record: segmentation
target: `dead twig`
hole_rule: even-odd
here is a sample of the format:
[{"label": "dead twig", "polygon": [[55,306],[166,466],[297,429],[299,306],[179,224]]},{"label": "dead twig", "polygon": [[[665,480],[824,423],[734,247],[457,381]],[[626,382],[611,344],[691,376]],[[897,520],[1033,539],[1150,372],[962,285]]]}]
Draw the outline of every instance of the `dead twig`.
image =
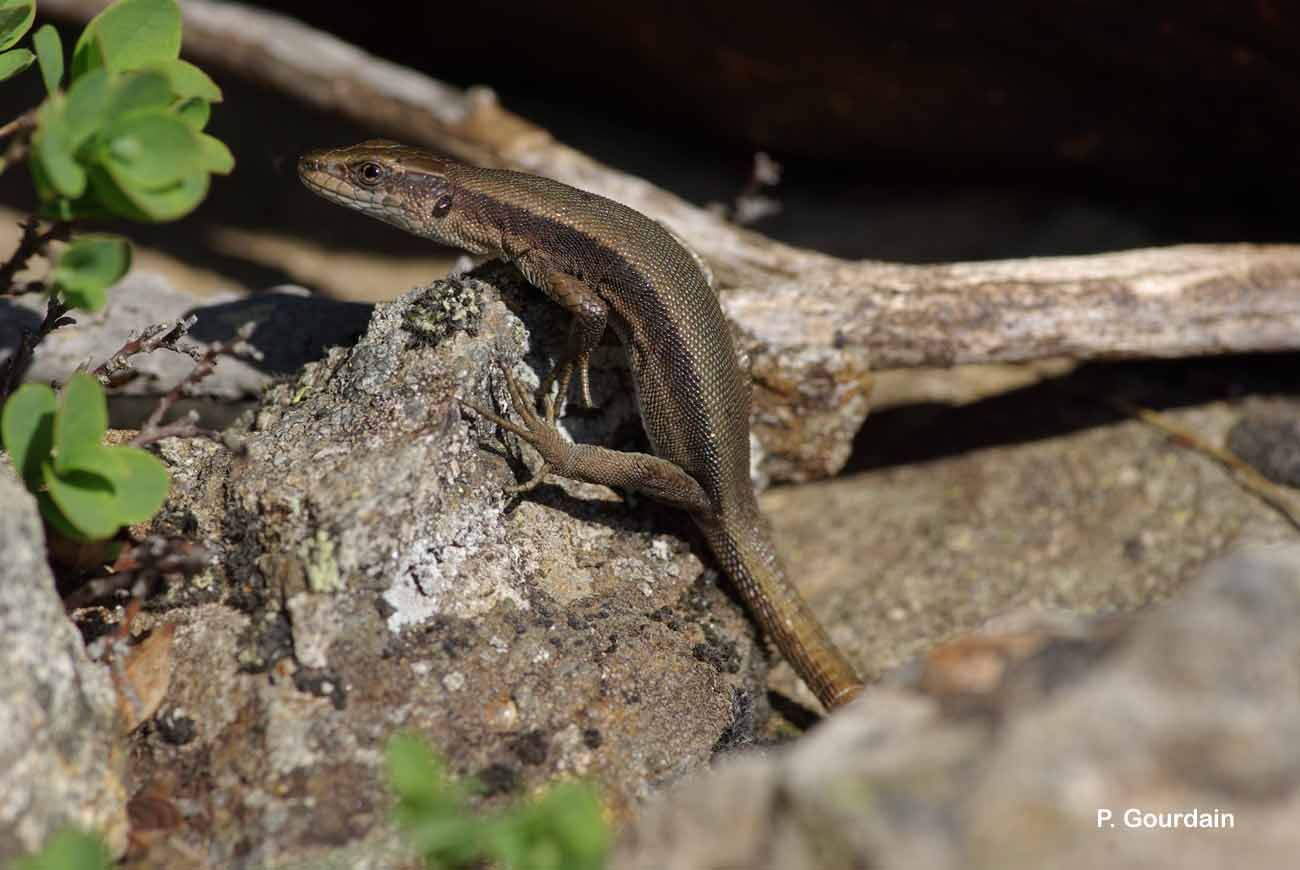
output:
[{"label": "dead twig", "polygon": [[147,354],[161,348],[192,357],[197,361],[203,354],[197,349],[179,344],[197,320],[197,316],[192,315],[174,322],[153,324],[136,333],[132,332],[125,343],[103,363],[91,372],[105,387],[117,386],[135,377],[136,373],[129,361],[132,356]]},{"label": "dead twig", "polygon": [[130,590],[132,601],[142,601],[148,597],[160,579],[170,576],[192,576],[207,568],[211,555],[205,547],[183,538],[150,535],[141,542],[124,549],[112,566],[112,574],[88,580],[63,598],[66,610],[74,610],[105,598],[121,590]]},{"label": "dead twig", "polygon": [[29,132],[36,127],[38,108],[34,106],[0,127],[0,139],[5,139],[17,133]]},{"label": "dead twig", "polygon": [[248,342],[257,324],[251,321],[239,327],[234,338],[227,341],[212,343],[202,352],[171,348],[194,356],[196,362],[190,373],[163,396],[138,433],[129,443],[134,446],[144,446],[171,437],[202,437],[220,443],[225,443],[221,432],[199,427],[197,412],[191,411],[179,419],[165,425],[161,421],[180,399],[190,393],[196,385],[213,372],[220,356],[231,355],[258,358],[262,354]]},{"label": "dead twig", "polygon": [[0,174],[4,173],[8,168],[25,160],[30,148],[30,132],[35,129],[37,118],[37,108],[32,108],[0,127],[0,140],[12,137],[0,158]]},{"label": "dead twig", "polygon": [[[15,252],[0,267],[0,296],[16,296],[37,289],[37,285],[24,285],[15,288],[14,278],[27,264],[33,256],[44,255],[46,247],[53,241],[66,241],[69,235],[70,226],[67,222],[55,221],[44,231],[40,231],[40,220],[32,216],[25,219],[20,225],[24,231]],[[39,289],[43,289],[43,285],[39,285]]]},{"label": "dead twig", "polygon": [[1119,399],[1110,399],[1109,404],[1121,412],[1169,434],[1175,442],[1211,458],[1226,467],[1238,484],[1276,510],[1296,529],[1300,531],[1300,501],[1293,493],[1269,480],[1231,451],[1208,442],[1195,433],[1179,425],[1163,414]]},{"label": "dead twig", "polygon": [[56,329],[75,323],[74,319],[64,316],[72,308],[56,294],[52,294],[49,298],[45,315],[41,324],[36,331],[24,331],[19,341],[18,347],[8,361],[0,367],[0,404],[16,390],[23,375],[30,364],[36,347],[44,338]]}]

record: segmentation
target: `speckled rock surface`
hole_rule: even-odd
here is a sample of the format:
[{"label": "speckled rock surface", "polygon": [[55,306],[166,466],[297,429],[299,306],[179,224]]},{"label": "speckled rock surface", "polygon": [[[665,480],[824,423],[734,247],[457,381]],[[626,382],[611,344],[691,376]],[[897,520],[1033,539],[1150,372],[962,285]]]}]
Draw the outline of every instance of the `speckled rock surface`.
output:
[{"label": "speckled rock surface", "polygon": [[820,868],[859,867],[946,870],[950,868],[1149,868],[1288,867],[1300,847],[1300,761],[1294,749],[1300,737],[1300,547],[1249,548],[1214,564],[1180,596],[1125,624],[1098,623],[1091,637],[1053,640],[1008,669],[1005,678],[978,698],[929,697],[900,687],[875,689],[791,749],[744,757],[699,780],[682,783],[653,804],[625,837],[614,865],[619,868]]},{"label": "speckled rock surface", "polygon": [[[588,776],[602,783],[614,812],[623,813],[659,786],[707,763],[719,743],[744,742],[766,701],[761,685],[767,662],[743,613],[704,567],[685,518],[643,503],[632,509],[607,488],[556,481],[515,500],[502,491],[527,471],[488,426],[461,411],[455,397],[503,402],[497,359],[517,362],[528,332],[490,285],[469,277],[377,307],[366,337],[270,390],[244,430],[242,457],[193,442],[165,446],[178,482],[163,523],[201,538],[214,551],[214,573],[167,592],[140,626],[176,622],[175,668],[162,716],[192,721],[192,737],[178,746],[161,727],[145,727],[131,745],[136,786],[165,779],[193,816],[185,835],[229,867],[320,859],[361,842],[387,842],[381,747],[392,732],[409,729],[427,736],[458,774],[480,774],[505,799],[560,776]],[[572,414],[573,426],[597,427],[621,420],[617,404],[596,414]],[[608,397],[623,373],[596,371],[597,400]],[[553,317],[547,306],[510,302],[525,319]],[[563,336],[563,330],[533,320],[533,333]],[[633,436],[605,431],[593,436],[614,444]]]},{"label": "speckled rock surface", "polygon": [[[803,566],[799,580],[808,597],[838,617],[831,633],[868,675],[878,675],[948,637],[974,629],[991,617],[1022,606],[1061,608],[1083,613],[1128,611],[1171,595],[1207,561],[1239,541],[1274,542],[1294,539],[1294,530],[1278,513],[1238,485],[1219,464],[1176,444],[1159,431],[1136,421],[1117,421],[1026,443],[974,449],[933,461],[880,469],[808,485],[770,490],[760,501],[773,522],[777,545],[791,563]],[[1239,414],[1232,405],[1220,403],[1170,413],[1176,422],[1213,443],[1222,443]],[[801,691],[788,667],[779,665],[776,684],[785,691]],[[1065,402],[1052,414],[1071,415]]]},{"label": "speckled rock surface", "polygon": [[0,593],[0,763],[0,864],[6,865],[18,855],[38,848],[49,834],[69,824],[99,830],[117,855],[126,847],[126,790],[123,783],[123,754],[118,739],[117,702],[108,669],[89,660],[80,636],[65,614],[44,556],[45,542],[35,502],[19,482],[6,457],[0,456]]}]

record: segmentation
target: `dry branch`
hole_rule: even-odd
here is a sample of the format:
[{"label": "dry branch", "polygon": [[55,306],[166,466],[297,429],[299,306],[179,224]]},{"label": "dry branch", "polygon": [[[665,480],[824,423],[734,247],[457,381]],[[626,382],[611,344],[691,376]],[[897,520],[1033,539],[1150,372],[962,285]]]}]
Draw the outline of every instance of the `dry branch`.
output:
[{"label": "dry branch", "polygon": [[[760,354],[830,353],[878,368],[1027,360],[1048,357],[1190,356],[1208,353],[1294,349],[1300,346],[1300,246],[1186,246],[1079,257],[919,266],[843,260],[787,246],[734,226],[642,180],[617,172],[552,139],[546,132],[499,107],[487,89],[460,90],[378,58],[291,19],[249,7],[206,0],[184,2],[186,52],[211,67],[246,76],[388,135],[437,148],[480,164],[503,165],[551,176],[624,202],[672,226],[710,261],[728,312],[753,339],[750,349]],[[42,11],[84,20],[104,4],[98,0],[42,0]]]}]

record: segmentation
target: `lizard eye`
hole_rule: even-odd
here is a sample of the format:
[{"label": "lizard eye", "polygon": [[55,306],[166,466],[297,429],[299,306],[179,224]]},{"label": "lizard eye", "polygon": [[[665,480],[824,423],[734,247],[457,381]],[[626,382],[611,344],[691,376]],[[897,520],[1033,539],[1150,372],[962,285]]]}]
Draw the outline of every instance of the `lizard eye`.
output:
[{"label": "lizard eye", "polygon": [[449,212],[452,205],[452,196],[449,194],[444,194],[436,201],[432,209],[432,215],[437,218],[444,217]]},{"label": "lizard eye", "polygon": [[366,162],[361,164],[354,170],[354,174],[360,183],[369,186],[373,186],[383,179],[385,172],[382,166],[374,162]]}]

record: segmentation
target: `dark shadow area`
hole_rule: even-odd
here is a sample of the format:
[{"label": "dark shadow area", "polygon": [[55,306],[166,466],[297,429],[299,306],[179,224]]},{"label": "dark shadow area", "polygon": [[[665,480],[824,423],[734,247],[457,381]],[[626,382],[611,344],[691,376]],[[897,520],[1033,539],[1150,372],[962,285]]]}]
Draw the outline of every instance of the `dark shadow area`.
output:
[{"label": "dark shadow area", "polygon": [[0,358],[6,358],[15,351],[24,332],[33,332],[38,329],[42,321],[42,316],[8,299],[0,299]]},{"label": "dark shadow area", "polygon": [[935,403],[902,406],[870,414],[857,436],[844,474],[930,461],[989,447],[1006,446],[1042,440],[1128,418],[1109,402],[1118,400],[1159,411],[1254,395],[1300,395],[1300,384],[1293,375],[1300,365],[1300,354],[1267,354],[1172,360],[1100,362],[1083,365],[1070,374],[959,407]]},{"label": "dark shadow area", "polygon": [[775,691],[768,691],[767,698],[772,710],[801,731],[806,731],[820,723],[824,717],[819,713],[807,707],[793,699]]},{"label": "dark shadow area", "polygon": [[248,360],[249,364],[271,375],[289,375],[299,370],[307,363],[322,359],[329,347],[354,345],[367,328],[373,308],[372,304],[340,301],[314,296],[299,296],[278,293],[258,295],[227,303],[197,307],[186,313],[198,317],[189,335],[200,342],[226,341],[234,337],[239,327],[250,320],[259,324],[249,340],[262,354],[261,360]]},{"label": "dark shadow area", "polygon": [[[1015,89],[998,97],[1017,110],[1016,120],[1032,127],[1036,110],[1066,115],[1081,138],[1050,143],[1047,128],[1031,140],[993,131],[983,148],[1003,140],[1008,152],[981,160],[943,129],[953,118],[932,117],[935,129],[890,132],[888,116],[870,126],[881,131],[881,147],[847,156],[815,155],[765,142],[771,132],[737,117],[728,122],[677,103],[706,100],[705,91],[729,87],[732,100],[714,108],[734,115],[744,104],[761,114],[779,100],[804,113],[821,98],[819,90],[775,90],[759,63],[732,82],[717,70],[697,70],[701,93],[671,93],[644,86],[647,60],[660,61],[674,76],[683,74],[682,46],[665,43],[647,58],[641,44],[607,75],[590,77],[590,63],[518,38],[513,28],[485,31],[471,20],[482,13],[439,8],[437,34],[428,33],[433,13],[418,4],[391,4],[385,16],[357,16],[351,4],[268,3],[392,59],[456,85],[486,83],[499,92],[502,103],[580,150],[699,203],[731,200],[747,184],[755,149],[767,146],[786,169],[775,195],[784,209],[754,227],[779,240],[845,257],[924,262],[1085,253],[1175,242],[1283,241],[1300,237],[1300,220],[1290,204],[1300,180],[1272,175],[1268,164],[1244,159],[1242,137],[1185,138],[1170,157],[1192,162],[1185,169],[1143,174],[1124,164],[1124,139],[1099,139],[1092,154],[1089,125],[1116,124],[1117,138],[1134,130],[1160,139],[1169,133],[1143,110],[1156,99],[1125,83],[1119,118],[1072,109],[1060,97],[1017,107]],[[309,148],[355,142],[379,134],[248,84],[231,70],[211,69],[226,98],[214,111],[210,131],[229,144],[238,161],[234,176],[214,179],[210,195],[194,216],[162,226],[113,224],[111,230],[259,290],[290,280],[287,271],[213,240],[214,230],[225,227],[307,240],[328,250],[392,258],[438,254],[433,244],[325,202],[302,188],[296,176],[295,159]],[[890,60],[915,77],[898,79],[899,106],[919,94],[956,101],[968,81],[942,55],[949,42],[963,47],[971,72],[1037,63],[1047,73],[1085,80],[1103,97],[1115,89],[1115,77],[1089,77],[1048,52],[1029,24],[1044,13],[1030,9],[1024,22],[953,12],[952,33],[930,34],[924,14],[900,13],[886,34],[867,27],[866,38],[893,42],[919,30],[912,61]],[[778,46],[787,65],[795,65],[807,43],[765,42],[763,19],[757,15],[734,20],[730,30],[685,33],[691,40],[722,41],[718,51],[759,58]],[[558,30],[556,46],[589,29],[591,51],[610,51],[610,44],[593,41],[602,20],[630,17],[616,9],[593,10],[588,21],[571,21],[538,4],[522,4],[509,16],[544,30]],[[883,12],[869,4],[849,22],[828,5],[816,6],[799,23],[780,18],[781,27],[855,33]],[[7,118],[40,101],[39,76],[25,75],[8,82],[0,95],[0,117]],[[24,210],[31,206],[31,182],[20,169],[0,178],[0,202]],[[1173,74],[1147,66],[1140,39],[1129,33],[1130,56],[1109,60],[1136,65],[1162,88],[1173,87]],[[1080,10],[1079,31],[1052,35],[1107,56],[1085,25],[1112,13]],[[870,111],[825,116],[823,128],[805,124],[821,140],[832,140],[836,124],[854,125]],[[963,122],[976,134],[988,131],[987,106],[974,105]],[[1262,90],[1258,99],[1271,123],[1294,124]],[[1205,105],[1205,118],[1179,117],[1180,123],[1209,125],[1231,103]],[[1066,153],[1048,160],[1018,159],[1016,148]],[[901,148],[906,136],[934,138],[927,149]],[[1032,78],[1006,79],[1036,94],[1045,86]],[[603,32],[606,38],[637,40],[635,28]],[[864,62],[870,41],[857,45],[845,61]],[[647,10],[630,18],[664,22],[673,17]],[[838,77],[820,84],[856,88],[868,85]],[[446,39],[458,26],[476,34],[475,39]],[[999,33],[996,45],[979,40],[990,28]],[[1189,9],[1187,26],[1206,23]],[[1249,103],[1232,113],[1249,121]],[[769,74],[777,82],[787,75],[774,67]]]}]

